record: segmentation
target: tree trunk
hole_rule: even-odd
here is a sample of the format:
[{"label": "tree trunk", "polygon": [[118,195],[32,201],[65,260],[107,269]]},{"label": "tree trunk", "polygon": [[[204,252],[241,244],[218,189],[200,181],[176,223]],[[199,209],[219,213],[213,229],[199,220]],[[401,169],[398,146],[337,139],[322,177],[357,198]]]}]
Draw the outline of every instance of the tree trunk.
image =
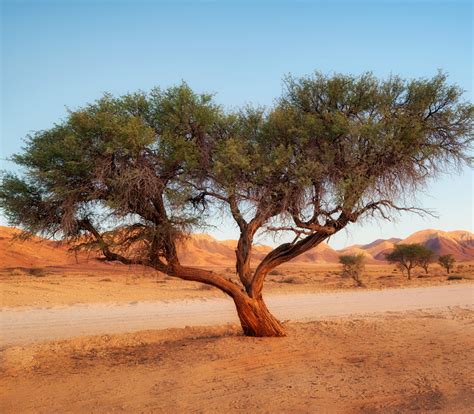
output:
[{"label": "tree trunk", "polygon": [[280,322],[271,314],[262,298],[258,299],[254,299],[247,297],[244,295],[239,295],[239,297],[234,298],[234,300],[243,331],[246,336],[263,337],[280,337],[285,336],[284,328]]}]

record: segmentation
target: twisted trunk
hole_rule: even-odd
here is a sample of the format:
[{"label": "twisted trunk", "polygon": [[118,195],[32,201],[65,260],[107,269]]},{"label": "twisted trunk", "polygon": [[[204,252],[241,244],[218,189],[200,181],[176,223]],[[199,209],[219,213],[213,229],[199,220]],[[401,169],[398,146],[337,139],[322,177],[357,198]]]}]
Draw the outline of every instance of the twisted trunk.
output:
[{"label": "twisted trunk", "polygon": [[270,312],[266,306],[261,295],[256,298],[251,297],[237,285],[230,281],[210,271],[175,264],[174,266],[166,269],[166,274],[186,280],[190,280],[208,284],[218,288],[232,298],[234,301],[236,309],[243,331],[246,336],[262,337],[277,337],[286,336],[282,325]]},{"label": "twisted trunk", "polygon": [[279,321],[271,314],[262,298],[254,299],[244,295],[240,295],[233,298],[243,331],[246,336],[259,337],[280,337],[285,336],[285,331],[280,321]]}]

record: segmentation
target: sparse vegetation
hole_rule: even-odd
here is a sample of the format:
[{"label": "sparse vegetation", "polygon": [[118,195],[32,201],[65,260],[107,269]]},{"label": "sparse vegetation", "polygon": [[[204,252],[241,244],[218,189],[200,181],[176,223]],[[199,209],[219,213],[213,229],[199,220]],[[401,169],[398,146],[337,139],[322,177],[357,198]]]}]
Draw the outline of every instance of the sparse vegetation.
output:
[{"label": "sparse vegetation", "polygon": [[433,251],[432,250],[425,247],[424,250],[420,251],[419,254],[419,265],[425,270],[425,274],[428,274],[430,265],[435,259],[435,255]]},{"label": "sparse vegetation", "polygon": [[287,276],[289,277],[285,277],[278,281],[281,283],[294,284],[300,284],[305,282],[301,279],[301,278],[293,276]]},{"label": "sparse vegetation", "polygon": [[209,285],[205,284],[201,284],[199,287],[199,290],[206,291],[213,290],[213,287]]},{"label": "sparse vegetation", "polygon": [[407,274],[407,279],[410,281],[413,269],[419,266],[425,269],[426,274],[428,271],[428,267],[431,262],[433,256],[433,252],[422,245],[414,243],[416,244],[401,244],[395,245],[393,251],[386,255],[386,259],[391,263],[396,263],[402,272]]},{"label": "sparse vegetation", "polygon": [[[284,336],[283,326],[268,310],[262,295],[264,282],[269,272],[322,243],[348,226],[364,218],[378,216],[388,220],[397,211],[425,212],[401,202],[406,193],[412,194],[436,174],[471,162],[473,105],[462,101],[462,89],[448,84],[442,72],[431,79],[405,80],[395,76],[381,81],[369,73],[358,76],[336,74],[329,76],[316,74],[300,78],[286,77],[284,93],[271,109],[247,108],[225,113],[210,94],[197,94],[184,84],[164,90],[157,88],[148,93],[140,92],[118,97],[107,95],[90,105],[70,112],[65,119],[51,127],[28,136],[24,152],[11,158],[26,173],[22,176],[6,172],[0,182],[0,204],[11,225],[20,226],[30,233],[61,234],[76,247],[97,250],[106,260],[146,266],[175,277],[215,286],[233,299],[244,333],[251,336]],[[221,273],[181,264],[177,252],[177,243],[207,218],[206,209],[216,204],[235,221],[240,233],[236,253],[237,281],[230,280]],[[295,236],[268,252],[254,271],[250,262],[255,235],[264,230],[277,234],[288,233]]]},{"label": "sparse vegetation", "polygon": [[365,266],[365,258],[363,254],[343,255],[339,257],[339,261],[342,266],[342,277],[349,277],[353,279],[356,285],[356,286],[360,287],[364,286],[361,280],[361,275],[364,270]]},{"label": "sparse vegetation", "polygon": [[449,275],[447,279],[447,280],[451,281],[452,280],[462,280],[463,278],[462,276],[458,275]]},{"label": "sparse vegetation", "polygon": [[13,276],[21,276],[25,275],[25,271],[21,269],[17,268],[15,268],[11,270],[10,273]]},{"label": "sparse vegetation", "polygon": [[438,263],[446,270],[447,274],[450,274],[456,260],[452,254],[446,254],[448,255],[443,255],[438,258]]},{"label": "sparse vegetation", "polygon": [[29,269],[28,268],[28,272],[31,276],[38,277],[42,277],[46,276],[46,272],[44,268],[38,267],[33,267]]}]

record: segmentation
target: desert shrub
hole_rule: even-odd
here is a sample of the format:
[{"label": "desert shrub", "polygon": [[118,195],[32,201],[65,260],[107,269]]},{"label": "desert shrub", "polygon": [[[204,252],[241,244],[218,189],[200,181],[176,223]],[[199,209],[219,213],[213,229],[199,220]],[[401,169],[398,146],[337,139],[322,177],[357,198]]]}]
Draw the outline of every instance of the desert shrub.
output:
[{"label": "desert shrub", "polygon": [[269,275],[273,275],[282,276],[283,274],[283,273],[277,270],[273,270],[269,272]]},{"label": "desert shrub", "polygon": [[209,285],[205,284],[201,284],[201,285],[198,290],[205,291],[213,290],[213,287]]},{"label": "desert shrub", "polygon": [[46,276],[46,273],[44,269],[40,267],[33,267],[28,270],[28,272],[31,276],[38,277],[42,277]]},{"label": "desert shrub", "polygon": [[463,278],[462,276],[458,275],[451,275],[449,276],[448,276],[447,280],[462,280]]},{"label": "desert shrub", "polygon": [[11,270],[10,274],[13,276],[21,276],[25,275],[25,273],[22,269],[16,268],[15,268]]},{"label": "desert shrub", "polygon": [[453,267],[456,260],[452,254],[446,254],[448,255],[443,255],[438,258],[438,263],[446,270],[447,274],[449,274]]},{"label": "desert shrub", "polygon": [[289,277],[281,278],[280,283],[295,284],[299,284],[304,283],[300,278],[292,276]]},{"label": "desert shrub", "polygon": [[365,258],[363,254],[355,254],[351,255],[343,255],[339,257],[339,261],[342,265],[342,277],[349,277],[353,279],[357,287],[364,286],[360,278],[361,274],[364,270],[365,266],[364,262]]}]

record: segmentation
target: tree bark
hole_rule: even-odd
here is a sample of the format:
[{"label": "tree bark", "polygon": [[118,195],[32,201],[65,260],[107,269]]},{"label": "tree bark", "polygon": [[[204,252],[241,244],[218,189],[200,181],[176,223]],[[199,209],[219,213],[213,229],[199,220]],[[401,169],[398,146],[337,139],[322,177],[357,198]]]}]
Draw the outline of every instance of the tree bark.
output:
[{"label": "tree bark", "polygon": [[262,298],[256,299],[250,298],[245,295],[240,295],[233,298],[244,334],[247,336],[260,337],[281,337],[285,336],[285,331],[280,321],[279,321],[271,314]]},{"label": "tree bark", "polygon": [[284,328],[281,324],[270,312],[266,306],[261,295],[257,299],[249,297],[247,293],[242,290],[234,283],[217,275],[210,271],[177,265],[175,265],[172,270],[167,268],[167,274],[186,280],[190,280],[208,284],[216,287],[231,297],[234,301],[243,332],[246,336],[263,337],[280,337],[285,336]]}]

